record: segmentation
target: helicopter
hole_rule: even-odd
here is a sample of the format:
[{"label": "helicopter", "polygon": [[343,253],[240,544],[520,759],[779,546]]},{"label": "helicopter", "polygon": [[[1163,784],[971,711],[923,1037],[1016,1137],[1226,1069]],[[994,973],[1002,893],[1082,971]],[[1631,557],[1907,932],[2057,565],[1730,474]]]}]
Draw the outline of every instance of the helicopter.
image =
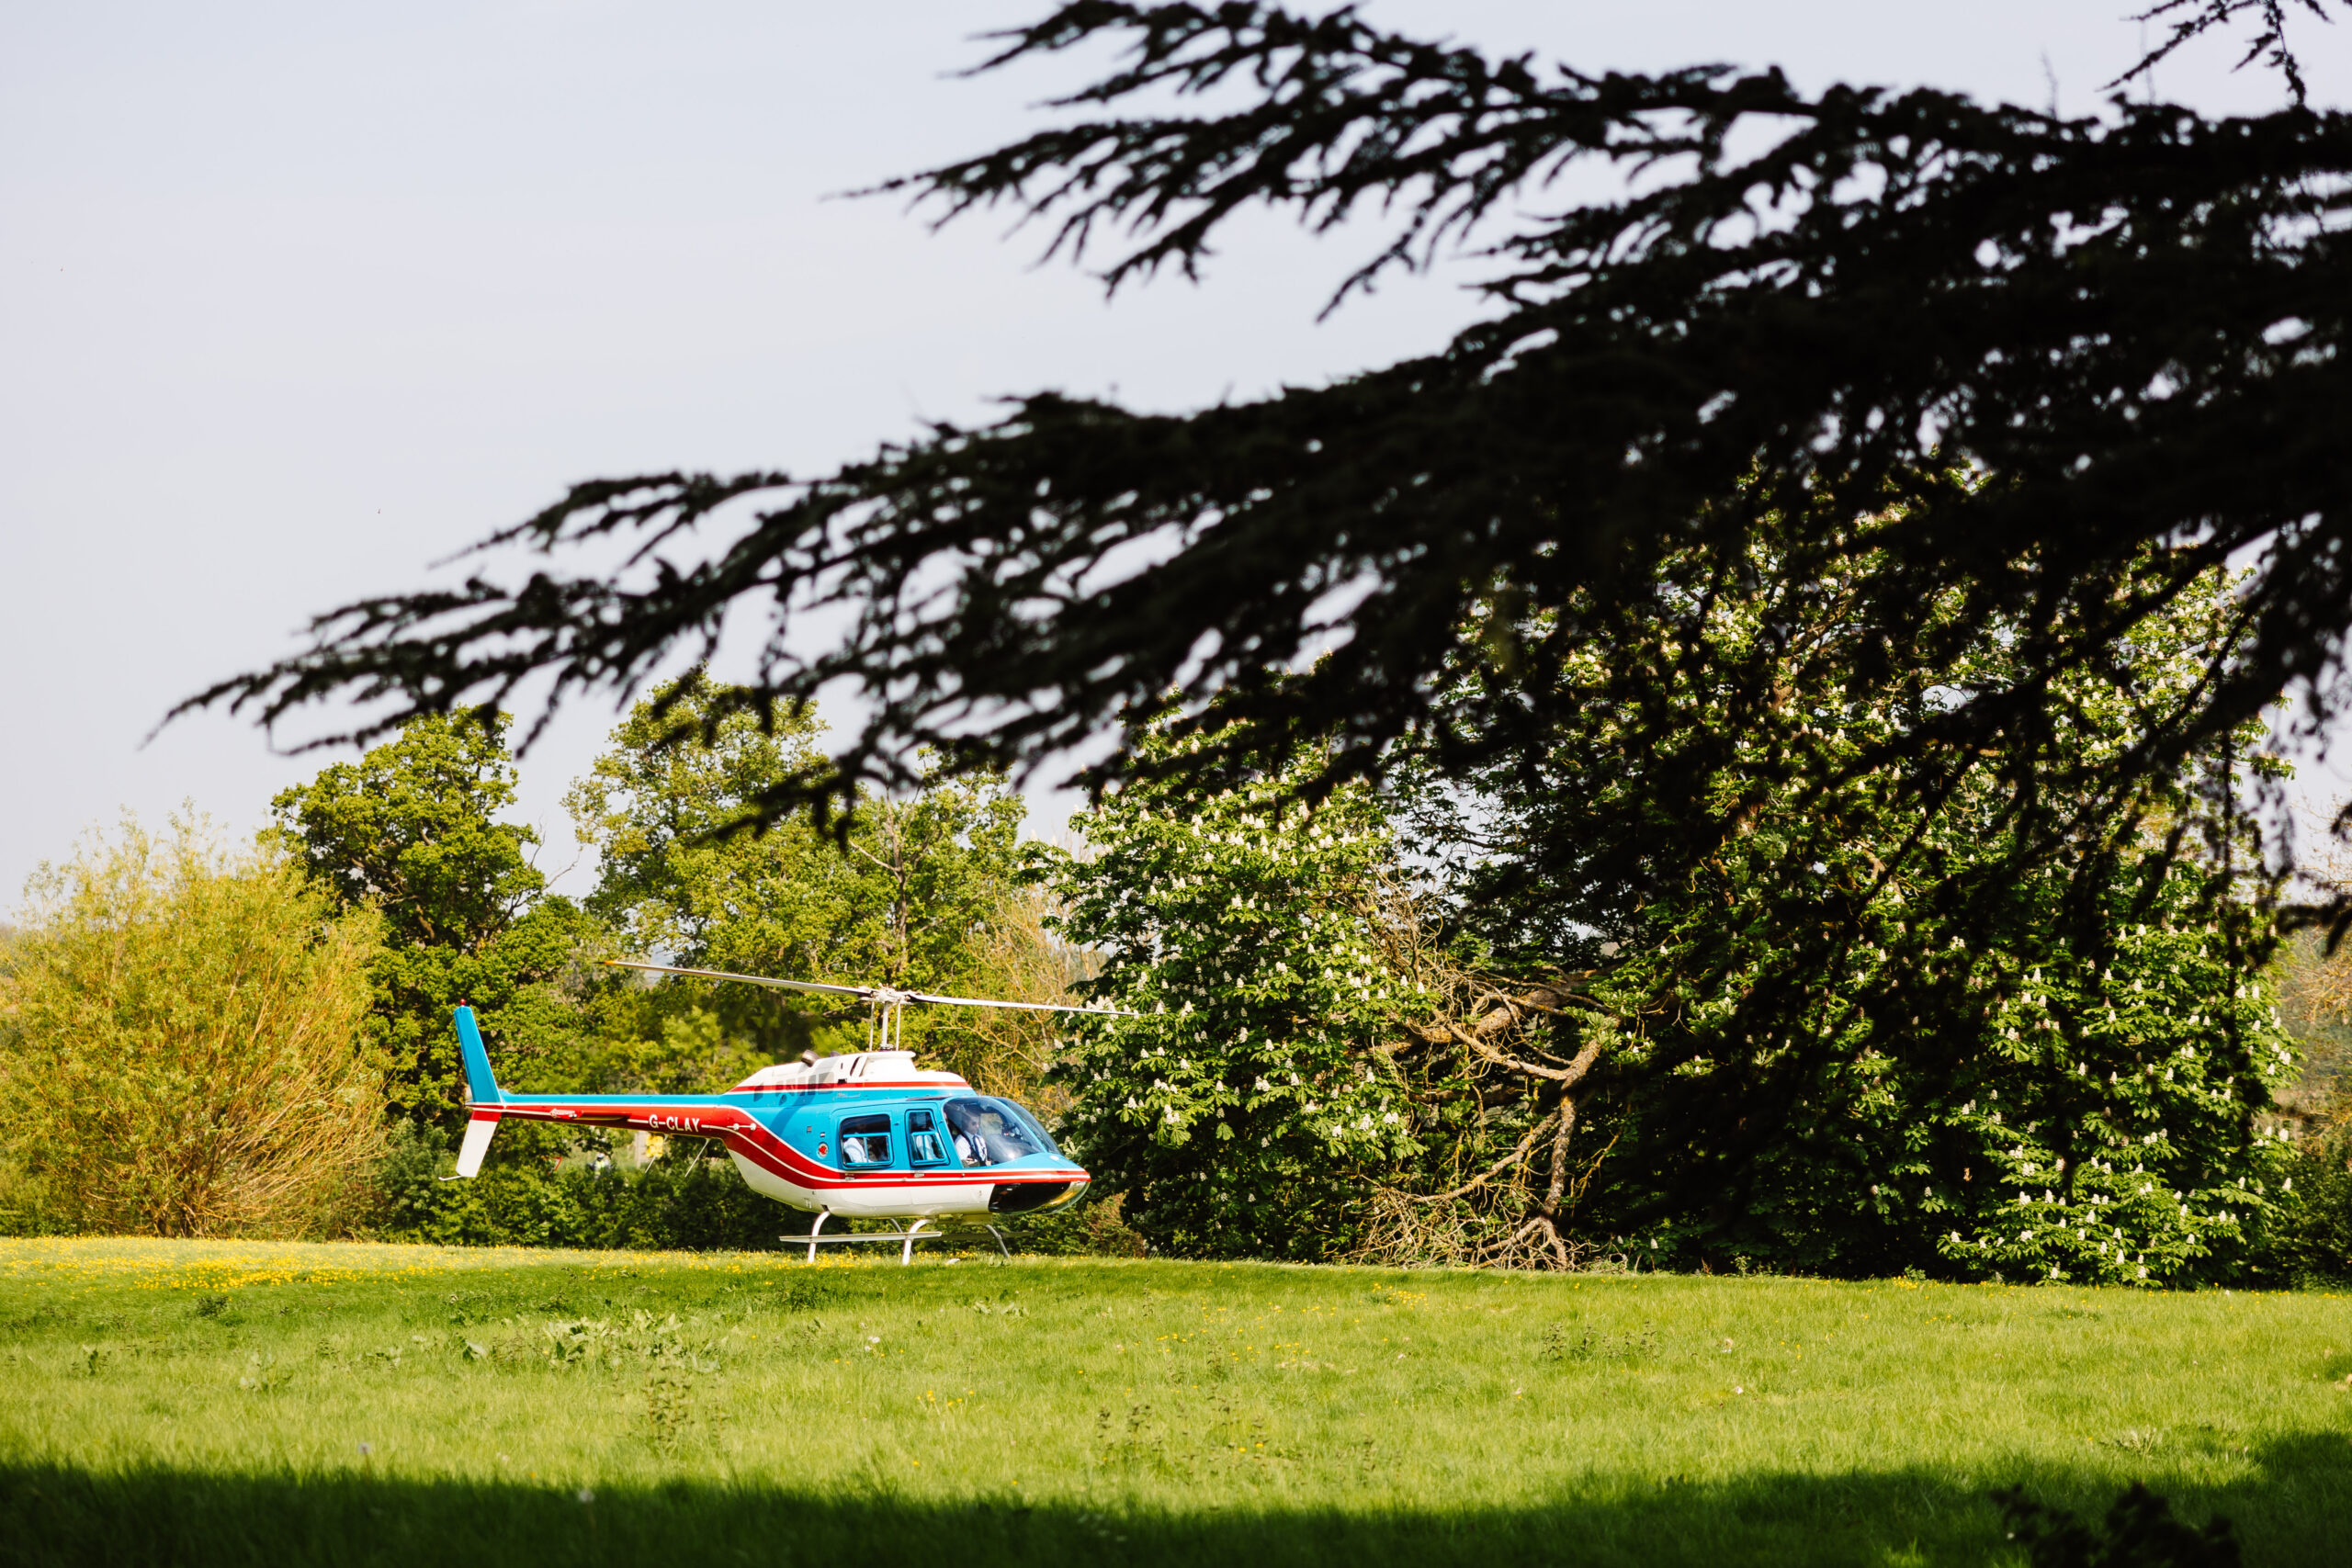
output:
[{"label": "helicopter", "polygon": [[[539,1095],[509,1093],[497,1082],[470,1006],[453,1010],[466,1071],[469,1116],[452,1180],[476,1177],[499,1124],[506,1118],[710,1139],[723,1145],[746,1183],[763,1196],[818,1215],[807,1238],[810,1263],[821,1245],[899,1242],[907,1264],[918,1241],[941,1237],[924,1227],[947,1219],[978,1218],[1009,1256],[1002,1235],[986,1217],[1049,1212],[1077,1201],[1091,1181],[1088,1173],[1062,1153],[1038,1118],[1008,1098],[980,1095],[957,1073],[919,1069],[903,1043],[904,1011],[910,1005],[941,1005],[1114,1016],[1116,1010],[944,996],[882,986],[846,986],[610,959],[611,967],[861,999],[869,1005],[866,1050],[762,1067],[723,1093],[695,1095]],[[901,1228],[878,1232],[820,1234],[832,1217],[896,1220]]]}]

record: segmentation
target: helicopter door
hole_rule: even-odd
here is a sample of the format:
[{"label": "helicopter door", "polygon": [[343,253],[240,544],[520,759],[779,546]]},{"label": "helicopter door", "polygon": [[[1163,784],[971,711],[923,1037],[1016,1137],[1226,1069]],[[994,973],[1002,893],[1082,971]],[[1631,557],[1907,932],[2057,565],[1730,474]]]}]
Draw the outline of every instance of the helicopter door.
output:
[{"label": "helicopter door", "polygon": [[842,1118],[839,1124],[839,1149],[843,1170],[885,1169],[892,1165],[891,1142],[891,1118],[886,1114],[867,1114]]},{"label": "helicopter door", "polygon": [[945,1146],[933,1111],[925,1108],[907,1111],[907,1133],[910,1164],[917,1168],[941,1166],[946,1163]]}]

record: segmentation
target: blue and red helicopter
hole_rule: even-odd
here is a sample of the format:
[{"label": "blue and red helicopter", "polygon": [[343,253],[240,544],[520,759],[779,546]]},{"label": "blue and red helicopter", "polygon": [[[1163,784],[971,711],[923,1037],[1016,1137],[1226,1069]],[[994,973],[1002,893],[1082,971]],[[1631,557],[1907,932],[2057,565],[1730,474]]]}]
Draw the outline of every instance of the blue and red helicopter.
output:
[{"label": "blue and red helicopter", "polygon": [[[497,1083],[470,1007],[454,1010],[467,1075],[470,1116],[457,1163],[457,1178],[477,1176],[495,1130],[505,1118],[714,1140],[723,1145],[746,1182],[763,1195],[818,1215],[807,1240],[811,1262],[820,1244],[899,1241],[906,1263],[929,1224],[1049,1211],[1074,1202],[1087,1189],[1089,1174],[1063,1154],[1037,1118],[1012,1100],[979,1094],[955,1072],[919,1069],[903,1043],[903,1012],[909,1005],[945,1005],[1102,1015],[1113,1010],[943,996],[884,987],[842,986],[615,960],[615,967],[861,999],[870,1007],[867,1050],[762,1068],[723,1093],[696,1095],[532,1095],[509,1093]],[[903,1228],[877,1233],[821,1235],[826,1221],[834,1217],[899,1220]]]}]

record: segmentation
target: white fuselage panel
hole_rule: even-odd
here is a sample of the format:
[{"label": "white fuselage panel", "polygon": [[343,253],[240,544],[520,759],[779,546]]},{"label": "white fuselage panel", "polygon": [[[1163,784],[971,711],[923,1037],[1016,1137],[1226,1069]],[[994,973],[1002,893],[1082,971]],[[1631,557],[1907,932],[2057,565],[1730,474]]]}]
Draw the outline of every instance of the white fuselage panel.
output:
[{"label": "white fuselage panel", "polygon": [[901,1186],[879,1179],[850,1188],[830,1188],[822,1194],[772,1173],[730,1149],[730,1156],[747,1185],[766,1197],[806,1211],[826,1211],[846,1217],[939,1217],[988,1214],[994,1181],[948,1185]]}]

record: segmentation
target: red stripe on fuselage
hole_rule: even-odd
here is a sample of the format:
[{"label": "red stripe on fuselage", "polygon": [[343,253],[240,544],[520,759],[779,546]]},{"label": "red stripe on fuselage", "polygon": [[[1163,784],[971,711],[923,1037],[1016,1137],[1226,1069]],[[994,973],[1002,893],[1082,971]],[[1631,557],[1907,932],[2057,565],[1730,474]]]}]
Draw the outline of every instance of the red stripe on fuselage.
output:
[{"label": "red stripe on fuselage", "polygon": [[1089,1179],[1077,1167],[1062,1173],[1033,1168],[992,1174],[988,1168],[933,1172],[887,1170],[855,1177],[809,1159],[739,1107],[708,1103],[682,1108],[685,1115],[669,1110],[609,1104],[576,1105],[503,1102],[492,1114],[577,1124],[618,1126],[640,1131],[719,1138],[729,1147],[780,1179],[810,1190],[842,1190],[888,1186],[937,1187],[981,1184],[1033,1184]]}]

